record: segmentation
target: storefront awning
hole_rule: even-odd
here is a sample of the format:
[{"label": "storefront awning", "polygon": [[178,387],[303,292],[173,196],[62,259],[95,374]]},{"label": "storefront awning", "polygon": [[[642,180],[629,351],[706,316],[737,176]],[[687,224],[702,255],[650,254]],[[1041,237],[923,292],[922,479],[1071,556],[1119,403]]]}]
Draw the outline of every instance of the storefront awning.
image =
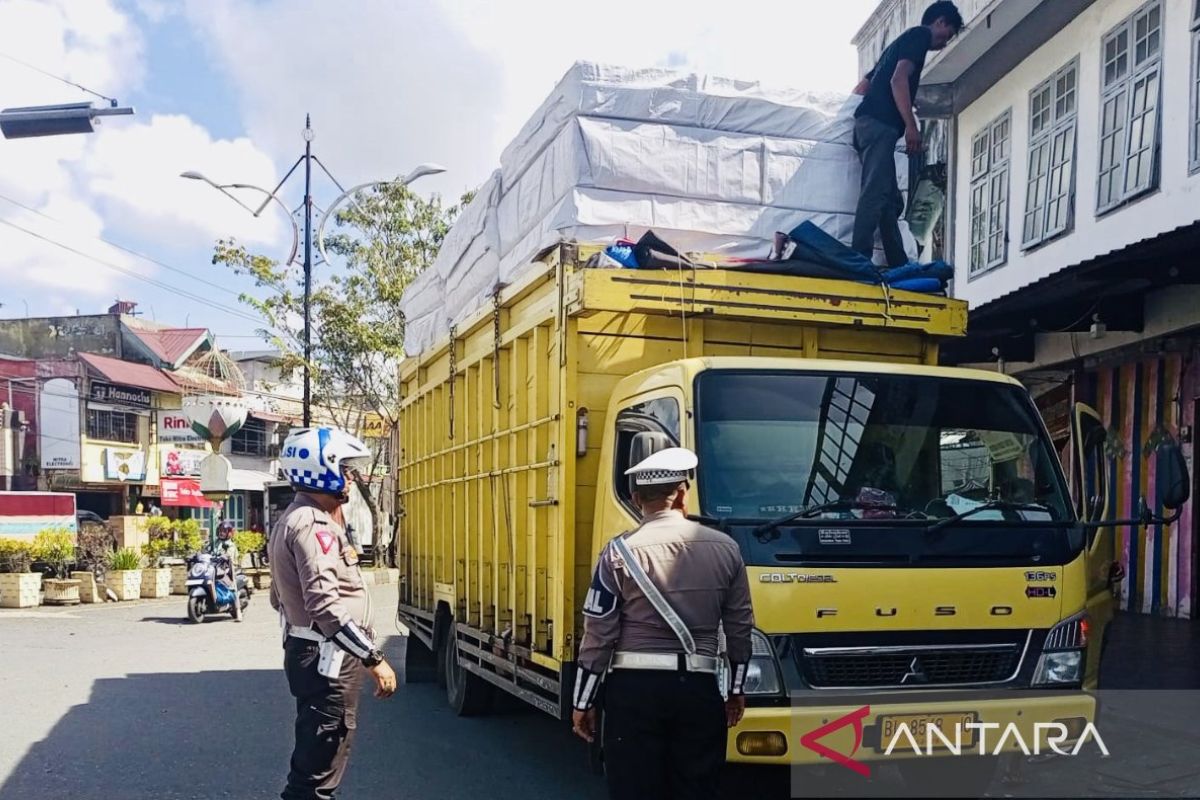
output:
[{"label": "storefront awning", "polygon": [[230,489],[234,491],[264,491],[267,484],[278,480],[273,474],[267,472],[234,468],[230,470],[229,475]]},{"label": "storefront awning", "polygon": [[161,484],[161,502],[162,506],[201,508],[212,508],[215,504],[204,498],[198,481],[189,479],[162,479]]}]

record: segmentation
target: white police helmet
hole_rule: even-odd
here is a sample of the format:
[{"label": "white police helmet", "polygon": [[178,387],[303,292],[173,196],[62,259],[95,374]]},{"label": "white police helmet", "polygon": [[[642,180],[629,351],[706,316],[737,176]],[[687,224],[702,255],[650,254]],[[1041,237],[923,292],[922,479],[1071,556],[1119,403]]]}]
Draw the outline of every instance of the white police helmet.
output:
[{"label": "white police helmet", "polygon": [[293,429],[284,442],[280,459],[281,468],[292,487],[300,491],[319,492],[334,494],[344,499],[348,497],[348,487],[342,470],[348,467],[362,469],[368,465],[371,455],[366,445],[355,437],[338,428],[326,427]]}]

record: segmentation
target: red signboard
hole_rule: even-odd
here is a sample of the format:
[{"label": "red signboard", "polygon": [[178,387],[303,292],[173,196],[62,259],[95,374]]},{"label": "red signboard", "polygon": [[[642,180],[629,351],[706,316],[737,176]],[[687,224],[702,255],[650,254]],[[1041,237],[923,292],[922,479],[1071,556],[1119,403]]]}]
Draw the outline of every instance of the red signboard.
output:
[{"label": "red signboard", "polygon": [[161,502],[162,506],[208,508],[213,507],[215,504],[205,499],[200,490],[199,482],[194,480],[180,479],[162,479],[161,484]]}]

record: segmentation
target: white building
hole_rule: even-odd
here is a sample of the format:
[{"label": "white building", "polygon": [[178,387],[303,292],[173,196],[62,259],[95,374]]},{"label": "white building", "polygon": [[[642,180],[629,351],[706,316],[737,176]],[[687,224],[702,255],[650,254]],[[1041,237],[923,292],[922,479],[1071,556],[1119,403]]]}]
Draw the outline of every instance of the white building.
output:
[{"label": "white building", "polygon": [[[984,363],[1026,377],[1053,432],[1065,431],[1065,411],[1076,398],[1098,406],[1111,432],[1113,512],[1132,517],[1139,496],[1154,497],[1153,472],[1145,456],[1164,433],[1180,437],[1189,453],[1200,385],[1197,375],[1200,312],[1200,86],[1200,0],[969,0],[959,3],[968,27],[945,51],[929,56],[917,105],[922,119],[943,118],[947,140],[946,251],[955,265],[954,294],[971,304],[970,341],[947,349],[947,356],[960,363]],[[1127,576],[1121,589],[1127,607],[1184,617],[1196,613],[1194,554],[1200,552],[1194,518],[1188,508],[1177,526],[1121,530],[1118,542]],[[926,1],[884,0],[856,37],[863,72],[872,66],[884,43],[919,21]]]}]

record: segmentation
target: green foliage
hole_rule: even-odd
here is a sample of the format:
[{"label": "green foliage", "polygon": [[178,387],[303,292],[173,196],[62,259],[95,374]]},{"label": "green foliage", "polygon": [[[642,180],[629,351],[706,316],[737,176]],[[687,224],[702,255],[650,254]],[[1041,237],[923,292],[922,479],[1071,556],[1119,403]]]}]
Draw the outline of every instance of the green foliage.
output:
[{"label": "green foliage", "polygon": [[[399,398],[398,367],[403,354],[405,322],[399,303],[406,286],[433,263],[444,239],[462,206],[469,202],[474,193],[465,194],[457,205],[446,207],[438,195],[425,199],[395,181],[356,193],[335,215],[333,228],[326,237],[326,248],[335,263],[316,272],[312,292],[312,354],[309,364],[316,413],[351,431],[361,431],[368,414],[379,414],[388,430],[395,428]],[[258,292],[241,296],[241,301],[266,320],[266,328],[259,332],[282,354],[276,366],[286,373],[302,370],[305,364],[303,348],[303,270],[251,252],[232,239],[222,239],[215,246],[213,263],[254,279]],[[358,486],[378,525],[377,499],[365,477]],[[364,474],[369,477],[386,457],[386,440],[381,440],[372,463]]]},{"label": "green foliage", "polygon": [[29,573],[33,557],[31,543],[25,540],[12,538],[0,538],[0,572],[9,573]]},{"label": "green foliage", "polygon": [[[335,270],[328,280],[314,283],[312,295],[313,353],[310,366],[315,404],[323,408],[336,423],[353,431],[359,428],[367,412],[376,412],[393,424],[398,402],[398,365],[403,353],[404,319],[398,306],[405,287],[432,262],[461,206],[444,207],[440,196],[424,199],[398,183],[388,183],[358,193],[334,216],[335,230],[325,238],[328,252],[341,256],[344,267]],[[240,299],[266,320],[267,329],[261,332],[283,353],[278,366],[286,372],[303,369],[303,308],[302,271],[294,265],[282,265],[264,256],[251,253],[231,238],[217,242],[212,262],[251,277],[264,296],[246,294]]]},{"label": "green foliage", "polygon": [[150,564],[158,565],[163,558],[172,557],[185,558],[201,550],[206,540],[198,520],[171,520],[165,517],[152,517],[147,520],[147,530],[149,534],[149,542],[141,547],[141,551]]},{"label": "green foliage", "polygon": [[76,545],[75,536],[69,529],[60,527],[51,527],[43,530],[36,535],[32,544],[32,554],[35,559],[48,563],[55,568],[55,573],[60,577],[66,577],[66,566],[75,560]]},{"label": "green foliage", "polygon": [[172,523],[172,529],[175,535],[174,545],[169,555],[185,558],[201,551],[207,539],[206,535],[202,529],[199,520],[190,519],[188,520],[179,520]]},{"label": "green foliage", "polygon": [[108,566],[110,570],[118,571],[121,570],[136,570],[141,568],[141,558],[138,552],[131,548],[123,548],[109,555],[108,560]]},{"label": "green foliage", "polygon": [[171,554],[172,546],[172,542],[168,539],[163,539],[152,539],[141,547],[141,551],[149,564],[156,566],[160,565],[161,559]]},{"label": "green foliage", "polygon": [[263,534],[251,531],[236,531],[233,536],[233,541],[239,555],[245,555],[259,552],[265,543],[265,535]]}]

